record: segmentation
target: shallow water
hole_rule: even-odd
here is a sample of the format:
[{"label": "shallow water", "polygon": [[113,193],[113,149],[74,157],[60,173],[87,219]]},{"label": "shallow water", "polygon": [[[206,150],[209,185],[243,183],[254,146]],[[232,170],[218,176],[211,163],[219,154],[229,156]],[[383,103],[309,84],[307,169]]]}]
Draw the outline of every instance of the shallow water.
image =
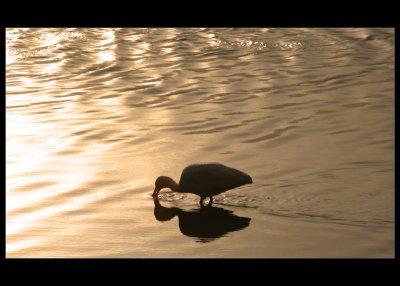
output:
[{"label": "shallow water", "polygon": [[[284,29],[280,28],[208,29],[64,29],[6,29],[6,257],[263,257],[267,258],[294,257],[394,257],[394,28],[366,29]],[[254,182],[217,196],[211,209],[200,209],[196,195],[161,191],[159,203],[151,198],[156,178],[162,174],[178,179],[184,166],[201,162],[219,162],[239,169],[251,175]]]}]

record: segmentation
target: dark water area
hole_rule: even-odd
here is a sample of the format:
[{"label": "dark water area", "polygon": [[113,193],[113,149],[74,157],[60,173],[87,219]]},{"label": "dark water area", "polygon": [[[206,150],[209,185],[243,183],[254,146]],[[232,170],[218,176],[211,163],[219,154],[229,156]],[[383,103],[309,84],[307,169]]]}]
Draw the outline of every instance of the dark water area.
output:
[{"label": "dark water area", "polygon": [[[260,257],[264,258],[353,257],[394,257],[394,28],[388,28],[245,28],[178,28],[135,28],[21,29],[6,29],[6,257],[104,257],[108,258],[177,257]],[[198,196],[162,190],[157,201],[152,198],[155,179],[163,174],[178,180],[183,169],[192,163],[219,162],[251,174],[254,183],[215,196],[212,208],[200,208]]]}]

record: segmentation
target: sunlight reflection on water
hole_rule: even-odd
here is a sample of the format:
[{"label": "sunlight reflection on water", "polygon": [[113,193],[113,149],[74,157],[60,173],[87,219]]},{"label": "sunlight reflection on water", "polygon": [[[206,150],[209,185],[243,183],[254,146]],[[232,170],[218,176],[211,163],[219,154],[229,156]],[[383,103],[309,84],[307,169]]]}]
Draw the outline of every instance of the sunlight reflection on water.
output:
[{"label": "sunlight reflection on water", "polygon": [[[303,29],[249,28],[243,29],[75,28],[6,29],[6,257],[394,257],[394,29]],[[177,217],[162,222],[155,220],[152,194],[155,179],[162,174],[179,180],[180,173],[187,165],[200,162],[221,162],[251,174],[255,184],[230,191],[215,197],[215,214],[223,213],[228,221],[238,217],[251,218],[249,225],[200,245],[196,239],[183,233],[194,233],[201,228],[182,227]],[[161,204],[199,223],[208,222],[210,217],[196,210],[199,198],[191,194],[177,194],[166,191],[159,195]],[[179,248],[164,248],[171,242],[179,242]]]}]

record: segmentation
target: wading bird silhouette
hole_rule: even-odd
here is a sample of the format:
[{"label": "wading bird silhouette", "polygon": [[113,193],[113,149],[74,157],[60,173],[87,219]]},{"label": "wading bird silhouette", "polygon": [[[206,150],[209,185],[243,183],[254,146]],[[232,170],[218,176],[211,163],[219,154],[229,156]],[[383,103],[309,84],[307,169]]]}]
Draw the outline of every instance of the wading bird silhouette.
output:
[{"label": "wading bird silhouette", "polygon": [[182,172],[179,183],[176,183],[172,178],[165,176],[158,177],[155,182],[155,188],[153,193],[153,197],[157,196],[161,189],[166,188],[170,188],[172,191],[182,193],[192,193],[200,196],[200,205],[203,206],[204,199],[210,196],[209,206],[211,206],[213,202],[213,196],[220,194],[228,190],[247,184],[253,183],[252,179],[248,174],[233,168],[217,163],[210,163],[208,164],[196,164],[187,166]]}]

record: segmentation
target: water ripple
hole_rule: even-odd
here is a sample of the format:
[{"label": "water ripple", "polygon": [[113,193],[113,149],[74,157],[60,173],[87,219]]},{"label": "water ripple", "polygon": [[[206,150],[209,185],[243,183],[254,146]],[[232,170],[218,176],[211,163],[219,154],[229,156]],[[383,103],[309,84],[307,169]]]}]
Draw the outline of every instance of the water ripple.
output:
[{"label": "water ripple", "polygon": [[[201,253],[214,253],[223,256],[249,257],[253,254],[280,257],[288,237],[304,237],[305,233],[313,233],[319,227],[324,229],[324,235],[313,235],[311,243],[320,256],[327,256],[330,249],[339,255],[388,256],[393,252],[394,192],[394,30],[390,28],[181,28],[6,28],[6,155],[7,257],[113,257],[128,256],[197,257]],[[177,178],[186,165],[206,161],[216,161],[242,169],[253,176],[254,184],[215,196],[215,205],[254,218],[254,226],[208,245],[210,251],[204,252],[183,238],[175,223],[160,225],[154,218],[154,205],[150,196],[155,178],[163,174]],[[162,191],[159,199],[167,204],[191,207],[198,204],[199,197]],[[309,257],[309,248],[291,239],[291,244],[297,257]],[[237,248],[227,247],[230,238],[239,243]],[[178,242],[179,248],[164,248],[171,241]],[[254,244],[244,243],[251,236]],[[327,248],[325,237],[331,238]]]},{"label": "water ripple", "polygon": [[278,137],[285,133],[288,130],[293,129],[299,127],[297,126],[289,126],[287,127],[274,129],[273,132],[266,135],[243,141],[241,142],[246,143],[255,143],[271,139]]}]

